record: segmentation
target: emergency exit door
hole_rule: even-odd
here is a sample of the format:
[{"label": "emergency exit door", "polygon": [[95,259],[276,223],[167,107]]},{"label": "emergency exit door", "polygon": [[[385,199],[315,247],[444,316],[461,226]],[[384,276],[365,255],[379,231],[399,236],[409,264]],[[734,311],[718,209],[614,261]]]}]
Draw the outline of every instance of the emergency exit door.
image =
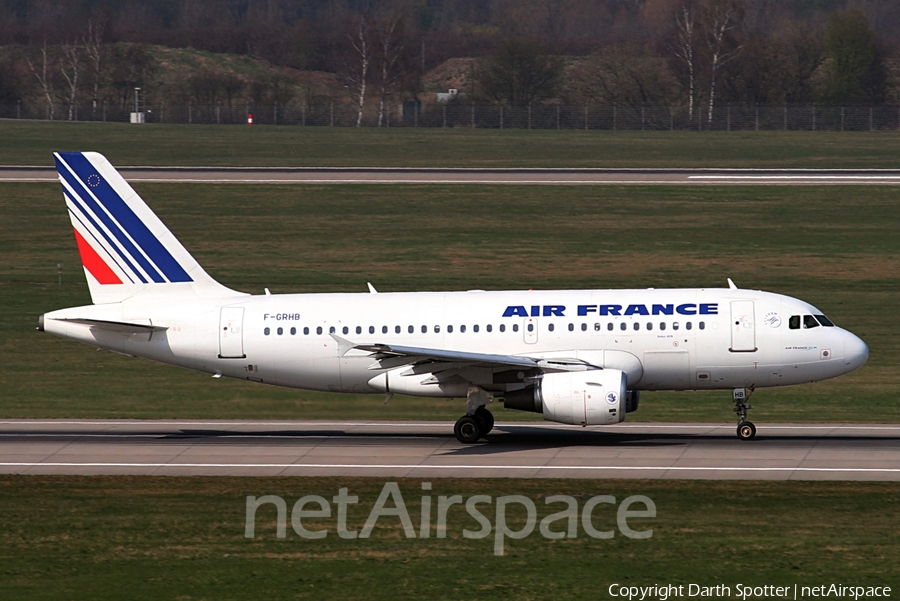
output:
[{"label": "emergency exit door", "polygon": [[730,351],[735,352],[755,352],[757,349],[755,339],[755,326],[754,301],[750,300],[746,301],[731,301],[731,346]]},{"label": "emergency exit door", "polygon": [[220,310],[219,337],[219,358],[245,358],[245,354],[243,348],[243,337],[242,330],[244,309],[240,307],[224,307]]}]

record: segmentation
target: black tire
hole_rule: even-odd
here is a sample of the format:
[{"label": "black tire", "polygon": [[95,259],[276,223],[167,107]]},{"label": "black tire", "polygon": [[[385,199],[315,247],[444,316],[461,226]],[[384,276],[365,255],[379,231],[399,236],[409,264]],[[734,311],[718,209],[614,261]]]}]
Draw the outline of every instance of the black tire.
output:
[{"label": "black tire", "polygon": [[482,424],[482,436],[487,434],[494,428],[494,419],[493,414],[482,405],[475,410],[475,417],[481,420]]},{"label": "black tire", "polygon": [[751,440],[755,437],[756,433],[756,429],[755,425],[751,422],[741,422],[737,427],[737,436],[742,440]]},{"label": "black tire", "polygon": [[466,415],[460,418],[456,423],[454,427],[454,434],[459,442],[466,444],[471,444],[477,442],[482,435],[482,424],[480,420],[473,416]]}]

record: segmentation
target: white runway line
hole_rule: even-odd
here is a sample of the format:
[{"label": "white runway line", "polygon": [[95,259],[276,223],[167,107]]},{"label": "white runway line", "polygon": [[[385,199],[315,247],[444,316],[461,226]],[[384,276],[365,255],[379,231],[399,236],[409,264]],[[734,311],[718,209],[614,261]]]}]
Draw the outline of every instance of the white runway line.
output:
[{"label": "white runway line", "polygon": [[883,473],[887,474],[900,473],[900,468],[834,468],[710,466],[582,466],[558,465],[454,465],[404,464],[330,464],[258,463],[248,464],[228,463],[108,463],[88,462],[84,463],[64,462],[1,462],[0,467],[13,467],[32,468],[39,467],[148,468],[271,468],[288,469],[292,468],[305,469],[362,469],[367,470],[390,469],[417,470],[509,470],[514,471],[533,470],[622,471],[688,471],[711,472],[798,472],[821,473]]}]

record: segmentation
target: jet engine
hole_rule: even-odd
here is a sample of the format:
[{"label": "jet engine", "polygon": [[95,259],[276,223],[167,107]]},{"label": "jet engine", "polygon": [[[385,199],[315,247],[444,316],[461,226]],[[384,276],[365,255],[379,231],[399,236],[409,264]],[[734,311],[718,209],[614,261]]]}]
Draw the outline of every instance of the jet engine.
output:
[{"label": "jet engine", "polygon": [[504,407],[541,413],[546,420],[573,425],[608,425],[624,421],[629,394],[626,388],[626,373],[615,369],[604,369],[578,372],[569,372],[546,374],[536,381],[534,385],[520,390],[508,392],[504,395]]}]

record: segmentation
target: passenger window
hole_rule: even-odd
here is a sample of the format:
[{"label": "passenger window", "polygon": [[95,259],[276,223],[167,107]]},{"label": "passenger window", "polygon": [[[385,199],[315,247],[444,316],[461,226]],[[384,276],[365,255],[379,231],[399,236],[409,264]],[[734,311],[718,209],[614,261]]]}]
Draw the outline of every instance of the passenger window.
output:
[{"label": "passenger window", "polygon": [[435,325],[434,328],[434,332],[436,333],[440,333],[440,327],[439,325]]},{"label": "passenger window", "polygon": [[512,326],[513,332],[517,332],[519,331],[519,327],[518,324],[515,324]]},{"label": "passenger window", "polygon": [[819,324],[816,320],[812,315],[803,315],[803,329],[811,329],[819,326]]},{"label": "passenger window", "polygon": [[501,324],[499,327],[500,333],[505,332],[506,328],[505,324]]},{"label": "passenger window", "polygon": [[679,323],[677,322],[673,322],[672,327],[673,330],[678,330],[679,328]]},{"label": "passenger window", "polygon": [[335,327],[333,326],[332,325],[329,329],[329,333],[332,334],[334,334],[336,331]]},{"label": "passenger window", "polygon": [[789,329],[795,330],[796,329],[800,329],[800,315],[794,315],[789,318]]},{"label": "passenger window", "polygon": [[466,331],[466,327],[465,325],[461,325],[460,328],[460,333],[465,333]]},{"label": "passenger window", "polygon": [[568,325],[568,329],[570,332],[574,331],[574,324],[570,323]]},{"label": "passenger window", "polygon": [[265,328],[264,329],[264,335],[266,336],[270,335],[270,329],[271,328],[267,327]]},{"label": "passenger window", "polygon": [[637,322],[634,322],[633,327],[634,330],[637,331],[639,330],[640,326],[641,325]]},{"label": "passenger window", "polygon": [[426,334],[428,329],[426,325],[422,325],[421,328],[421,332],[424,334]]},{"label": "passenger window", "polygon": [[612,322],[609,322],[607,325],[607,327],[608,331],[612,331],[614,328],[614,326]]},{"label": "passenger window", "polygon": [[346,326],[344,326],[342,330],[343,334],[346,335],[349,333],[349,328]]},{"label": "passenger window", "polygon": [[702,322],[699,322],[698,326],[700,330],[704,330],[705,328],[705,322],[701,321]]},{"label": "passenger window", "polygon": [[320,325],[319,327],[317,327],[316,332],[319,336],[320,335],[323,333],[323,329]]},{"label": "passenger window", "polygon": [[408,333],[410,334],[414,333],[415,329],[413,325],[409,325],[408,328]]},{"label": "passenger window", "polygon": [[400,334],[401,332],[401,326],[397,325],[396,327],[395,325],[395,332],[396,334]]},{"label": "passenger window", "polygon": [[548,330],[551,332],[555,331],[554,330],[554,324],[552,323],[551,322],[548,326]]},{"label": "passenger window", "polygon": [[587,323],[582,323],[581,326],[581,330],[583,331],[587,331]]},{"label": "passenger window", "polygon": [[290,332],[291,336],[296,335],[297,331],[296,327],[291,327]]},{"label": "passenger window", "polygon": [[374,334],[375,332],[375,327],[373,326],[369,326],[369,330],[368,328],[369,334]]},{"label": "passenger window", "polygon": [[692,324],[691,322],[687,322],[685,325],[685,326],[687,330],[691,330],[692,328]]},{"label": "passenger window", "polygon": [[453,327],[452,325],[448,325],[447,327],[447,331],[448,333],[452,333],[453,331]]},{"label": "passenger window", "polygon": [[532,323],[528,323],[527,328],[528,332],[533,332],[534,330],[534,324]]},{"label": "passenger window", "polygon": [[665,322],[661,322],[660,325],[660,330],[662,330],[662,331],[666,330],[666,324]]},{"label": "passenger window", "polygon": [[647,330],[649,331],[653,329],[653,325],[652,322],[648,322],[647,325]]},{"label": "passenger window", "polygon": [[357,326],[355,332],[356,330],[356,334],[361,334],[362,332],[362,328],[361,326]]},{"label": "passenger window", "polygon": [[816,314],[815,317],[819,323],[823,326],[830,327],[834,327],[834,324],[825,316],[820,314]]},{"label": "passenger window", "polygon": [[479,327],[478,325],[474,325],[473,328],[473,332],[478,333],[479,331]]},{"label": "passenger window", "polygon": [[309,329],[308,327],[304,327],[303,330],[303,334],[305,335],[309,335]]},{"label": "passenger window", "polygon": [[492,331],[492,325],[488,324],[486,327],[486,331],[489,333],[493,332]]},{"label": "passenger window", "polygon": [[600,331],[601,329],[601,324],[599,323],[595,323],[594,326],[594,330],[596,331]]},{"label": "passenger window", "polygon": [[282,327],[278,327],[276,331],[279,336],[282,335],[283,335],[283,329]]},{"label": "passenger window", "polygon": [[627,327],[627,326],[625,322],[622,322],[620,325],[620,329],[623,331],[625,331]]}]

